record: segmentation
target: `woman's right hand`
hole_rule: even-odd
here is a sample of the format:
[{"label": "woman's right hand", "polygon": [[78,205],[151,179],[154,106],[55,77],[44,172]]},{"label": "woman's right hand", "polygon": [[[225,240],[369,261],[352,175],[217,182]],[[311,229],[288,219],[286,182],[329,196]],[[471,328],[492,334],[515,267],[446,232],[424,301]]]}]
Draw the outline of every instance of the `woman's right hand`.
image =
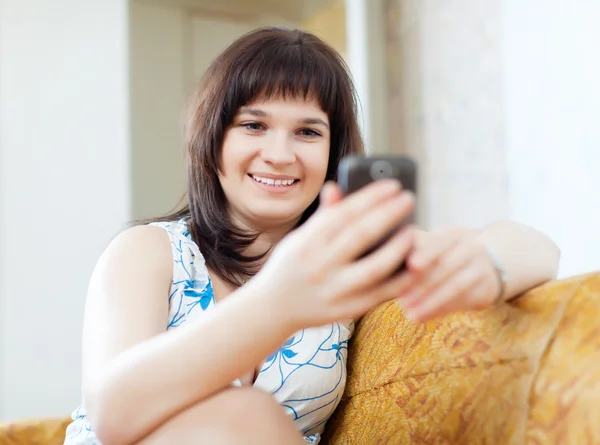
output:
[{"label": "woman's right hand", "polygon": [[[413,245],[415,234],[414,227],[405,226],[381,247],[365,257],[360,256],[409,216],[413,210],[414,198],[411,193],[402,190],[399,182],[392,180],[381,180],[373,183],[332,205],[323,205],[300,227],[285,237],[276,247],[262,269],[248,284],[255,285],[260,293],[273,299],[268,304],[278,306],[295,327],[300,328],[320,325],[345,319],[356,319],[379,304],[396,298],[401,292],[407,281],[405,274],[395,274]],[[327,183],[322,194],[340,193],[335,184]]]}]

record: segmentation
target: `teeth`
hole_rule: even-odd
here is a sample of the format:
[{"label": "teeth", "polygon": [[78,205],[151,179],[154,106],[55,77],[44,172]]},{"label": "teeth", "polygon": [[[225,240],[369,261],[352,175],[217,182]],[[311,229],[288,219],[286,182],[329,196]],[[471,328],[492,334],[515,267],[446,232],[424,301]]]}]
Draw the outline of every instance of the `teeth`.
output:
[{"label": "teeth", "polygon": [[253,179],[264,184],[274,186],[289,186],[293,184],[294,180],[292,179],[276,180],[269,178],[264,178],[253,175],[251,175]]}]

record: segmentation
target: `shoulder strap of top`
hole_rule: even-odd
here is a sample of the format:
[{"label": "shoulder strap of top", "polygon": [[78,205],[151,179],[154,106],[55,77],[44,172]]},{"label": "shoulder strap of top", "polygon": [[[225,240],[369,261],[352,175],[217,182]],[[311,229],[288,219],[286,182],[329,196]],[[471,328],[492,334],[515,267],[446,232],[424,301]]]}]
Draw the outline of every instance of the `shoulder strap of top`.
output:
[{"label": "shoulder strap of top", "polygon": [[191,238],[186,222],[182,220],[169,222],[157,222],[149,224],[164,229],[168,234],[171,244],[173,256],[173,278],[169,297],[170,315],[169,328],[178,326],[187,319],[192,311],[196,312],[196,307],[200,307],[203,312],[214,305],[214,295],[205,261],[196,244]]}]

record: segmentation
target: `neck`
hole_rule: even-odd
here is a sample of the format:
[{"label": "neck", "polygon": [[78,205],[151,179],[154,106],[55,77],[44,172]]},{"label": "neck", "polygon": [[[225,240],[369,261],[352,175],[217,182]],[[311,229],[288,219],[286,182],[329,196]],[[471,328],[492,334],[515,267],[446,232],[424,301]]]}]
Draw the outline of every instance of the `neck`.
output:
[{"label": "neck", "polygon": [[277,231],[262,232],[253,244],[248,247],[244,253],[248,256],[253,256],[262,254],[265,252],[269,251],[269,252],[261,261],[260,267],[269,256],[270,255],[270,250],[276,246],[281,240],[291,229],[291,227],[285,230]]},{"label": "neck", "polygon": [[257,256],[269,252],[257,265],[259,269],[268,258],[272,249],[295,227],[298,221],[293,221],[288,223],[275,226],[265,227],[259,227],[256,225],[243,222],[236,218],[235,219],[235,224],[242,229],[260,233],[259,237],[243,252],[247,256]]}]

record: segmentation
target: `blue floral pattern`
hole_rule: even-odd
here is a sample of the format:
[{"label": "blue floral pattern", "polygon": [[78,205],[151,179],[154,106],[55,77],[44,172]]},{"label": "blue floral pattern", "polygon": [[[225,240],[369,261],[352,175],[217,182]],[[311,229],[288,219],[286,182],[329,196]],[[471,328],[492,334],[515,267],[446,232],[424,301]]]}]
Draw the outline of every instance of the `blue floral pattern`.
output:
[{"label": "blue floral pattern", "polygon": [[[351,320],[300,330],[290,338],[276,351],[266,358],[253,386],[268,392],[285,408],[286,412],[302,433],[307,443],[318,444],[326,423],[340,401],[346,381],[346,364],[349,340],[354,328]],[[186,223],[182,221],[151,224],[164,228],[168,234],[171,242],[174,263],[172,283],[169,296],[169,320],[167,330],[177,328],[187,321],[201,316],[216,306],[211,282],[203,256],[191,238]],[[67,429],[65,445],[102,445],[94,433],[87,418],[85,408],[82,404],[72,414],[73,421]],[[239,381],[234,381],[232,385],[239,385]]]}]

